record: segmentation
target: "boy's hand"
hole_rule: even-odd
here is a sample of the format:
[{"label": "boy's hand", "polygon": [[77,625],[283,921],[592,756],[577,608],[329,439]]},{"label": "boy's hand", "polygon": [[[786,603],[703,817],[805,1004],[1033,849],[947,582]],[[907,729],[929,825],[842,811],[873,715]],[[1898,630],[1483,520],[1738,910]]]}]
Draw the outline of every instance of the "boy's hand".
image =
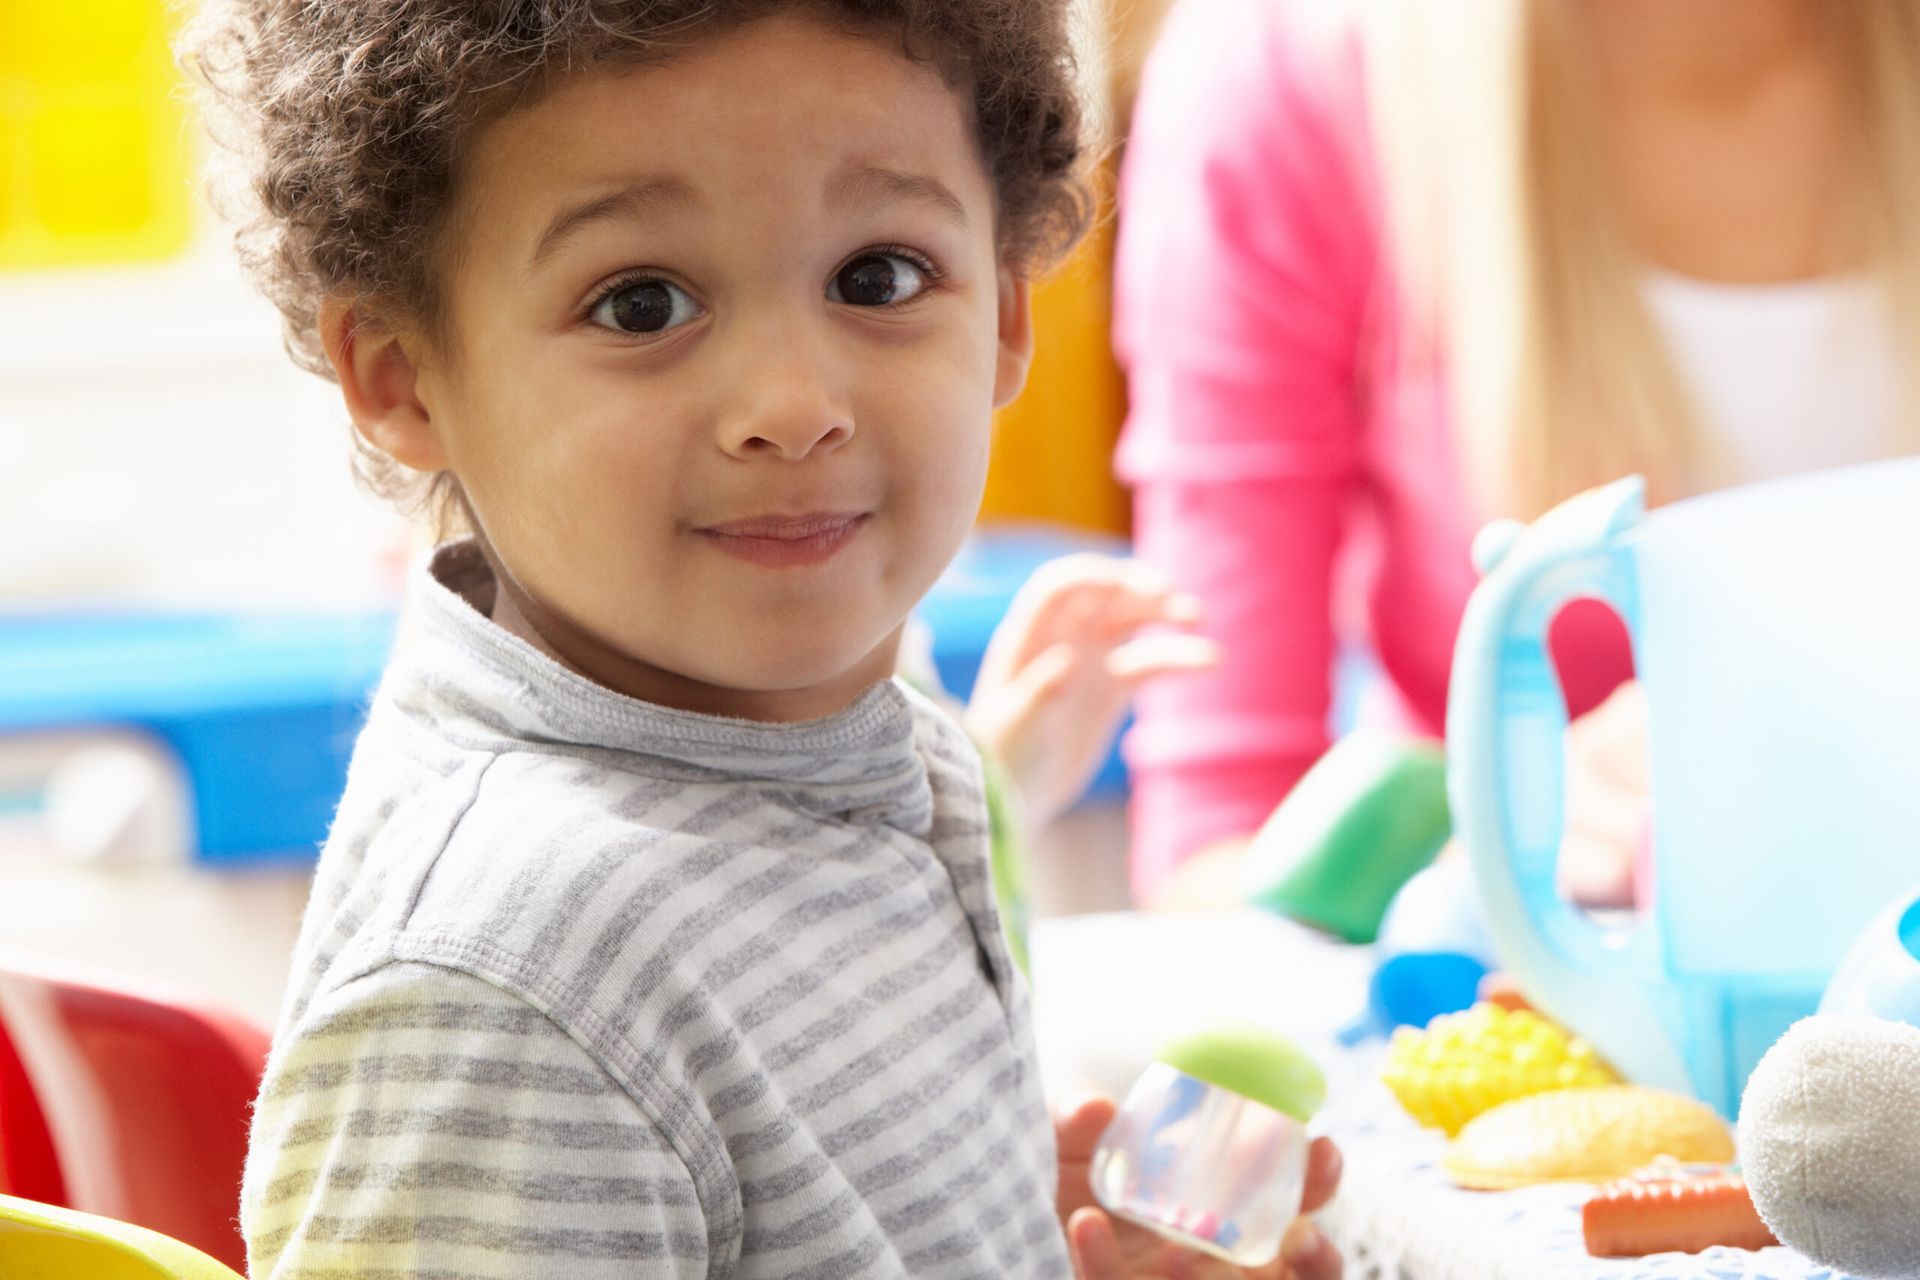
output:
[{"label": "boy's hand", "polygon": [[[1058,1209],[1066,1230],[1078,1280],[1135,1280],[1156,1277],[1173,1280],[1339,1280],[1344,1266],[1338,1252],[1302,1216],[1290,1226],[1280,1259],[1263,1268],[1242,1269],[1175,1244],[1139,1226],[1110,1218],[1093,1200],[1089,1175],[1093,1150],[1116,1109],[1109,1098],[1093,1098],[1078,1102],[1055,1118],[1060,1170]],[[1302,1213],[1319,1209],[1334,1195],[1342,1163],[1337,1148],[1323,1136],[1311,1144]]]},{"label": "boy's hand", "polygon": [[968,730],[1008,773],[1030,820],[1038,825],[1075,802],[1098,769],[1137,685],[1156,674],[1207,669],[1219,660],[1215,643],[1191,633],[1140,634],[1151,627],[1192,627],[1199,619],[1199,602],[1173,589],[1157,571],[1136,561],[1082,553],[1043,564],[1017,594],[990,642],[965,716]]}]

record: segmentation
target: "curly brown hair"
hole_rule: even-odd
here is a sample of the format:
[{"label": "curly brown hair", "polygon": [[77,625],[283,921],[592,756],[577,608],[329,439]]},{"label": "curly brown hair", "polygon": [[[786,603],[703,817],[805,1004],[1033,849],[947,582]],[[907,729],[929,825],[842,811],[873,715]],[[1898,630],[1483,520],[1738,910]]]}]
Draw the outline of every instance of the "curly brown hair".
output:
[{"label": "curly brown hair", "polygon": [[[235,225],[235,244],[245,269],[282,314],[285,346],[298,366],[332,379],[317,325],[322,300],[343,293],[369,299],[435,331],[442,316],[434,266],[463,148],[476,129],[532,96],[563,72],[600,63],[658,63],[700,39],[779,11],[805,7],[858,30],[898,38],[903,54],[935,66],[951,84],[971,86],[981,155],[996,190],[1000,252],[1028,275],[1058,258],[1087,229],[1094,205],[1082,177],[1082,118],[1065,0],[208,0],[181,40],[183,61],[204,87],[203,106],[214,141],[230,162],[214,169],[214,202]],[[459,512],[457,488],[445,473],[426,488],[356,436],[358,474],[369,488],[408,505],[428,507],[444,531]]]}]

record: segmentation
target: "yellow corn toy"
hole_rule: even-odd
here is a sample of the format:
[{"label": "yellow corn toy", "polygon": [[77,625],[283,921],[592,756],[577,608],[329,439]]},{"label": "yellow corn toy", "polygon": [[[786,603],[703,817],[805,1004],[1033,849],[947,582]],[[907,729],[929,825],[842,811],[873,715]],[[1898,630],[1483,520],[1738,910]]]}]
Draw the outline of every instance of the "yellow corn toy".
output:
[{"label": "yellow corn toy", "polygon": [[1454,1136],[1474,1117],[1504,1102],[1555,1089],[1616,1083],[1619,1079],[1586,1042],[1530,1010],[1513,1011],[1483,1002],[1467,1010],[1435,1018],[1424,1032],[1403,1026],[1393,1035],[1383,1073],[1384,1082],[1401,1104],[1419,1122]]}]

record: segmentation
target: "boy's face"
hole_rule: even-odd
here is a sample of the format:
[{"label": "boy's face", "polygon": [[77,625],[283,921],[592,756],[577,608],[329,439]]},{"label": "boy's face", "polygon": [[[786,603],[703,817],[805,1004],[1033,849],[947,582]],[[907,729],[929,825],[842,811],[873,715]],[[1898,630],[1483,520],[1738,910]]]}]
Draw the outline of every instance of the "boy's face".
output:
[{"label": "boy's face", "polygon": [[996,254],[994,194],[971,131],[971,99],[882,40],[852,36],[809,17],[775,16],[704,41],[661,67],[582,73],[481,131],[463,167],[443,274],[449,348],[413,362],[422,460],[457,474],[504,578],[495,617],[602,683],[670,706],[771,720],[829,714],[891,671],[901,622],[955,553],[974,516],[985,478],[991,410],[1019,390],[1029,349],[1025,289]]}]

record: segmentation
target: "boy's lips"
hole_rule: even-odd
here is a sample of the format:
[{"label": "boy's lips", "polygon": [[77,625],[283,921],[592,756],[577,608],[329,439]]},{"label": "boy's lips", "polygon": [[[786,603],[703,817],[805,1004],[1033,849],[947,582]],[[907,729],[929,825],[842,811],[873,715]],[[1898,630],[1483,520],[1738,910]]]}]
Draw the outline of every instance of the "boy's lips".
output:
[{"label": "boy's lips", "polygon": [[824,512],[790,516],[784,515],[760,516],[701,527],[695,531],[721,550],[740,559],[767,567],[795,567],[819,563],[831,558],[855,536],[868,517],[866,512]]}]

